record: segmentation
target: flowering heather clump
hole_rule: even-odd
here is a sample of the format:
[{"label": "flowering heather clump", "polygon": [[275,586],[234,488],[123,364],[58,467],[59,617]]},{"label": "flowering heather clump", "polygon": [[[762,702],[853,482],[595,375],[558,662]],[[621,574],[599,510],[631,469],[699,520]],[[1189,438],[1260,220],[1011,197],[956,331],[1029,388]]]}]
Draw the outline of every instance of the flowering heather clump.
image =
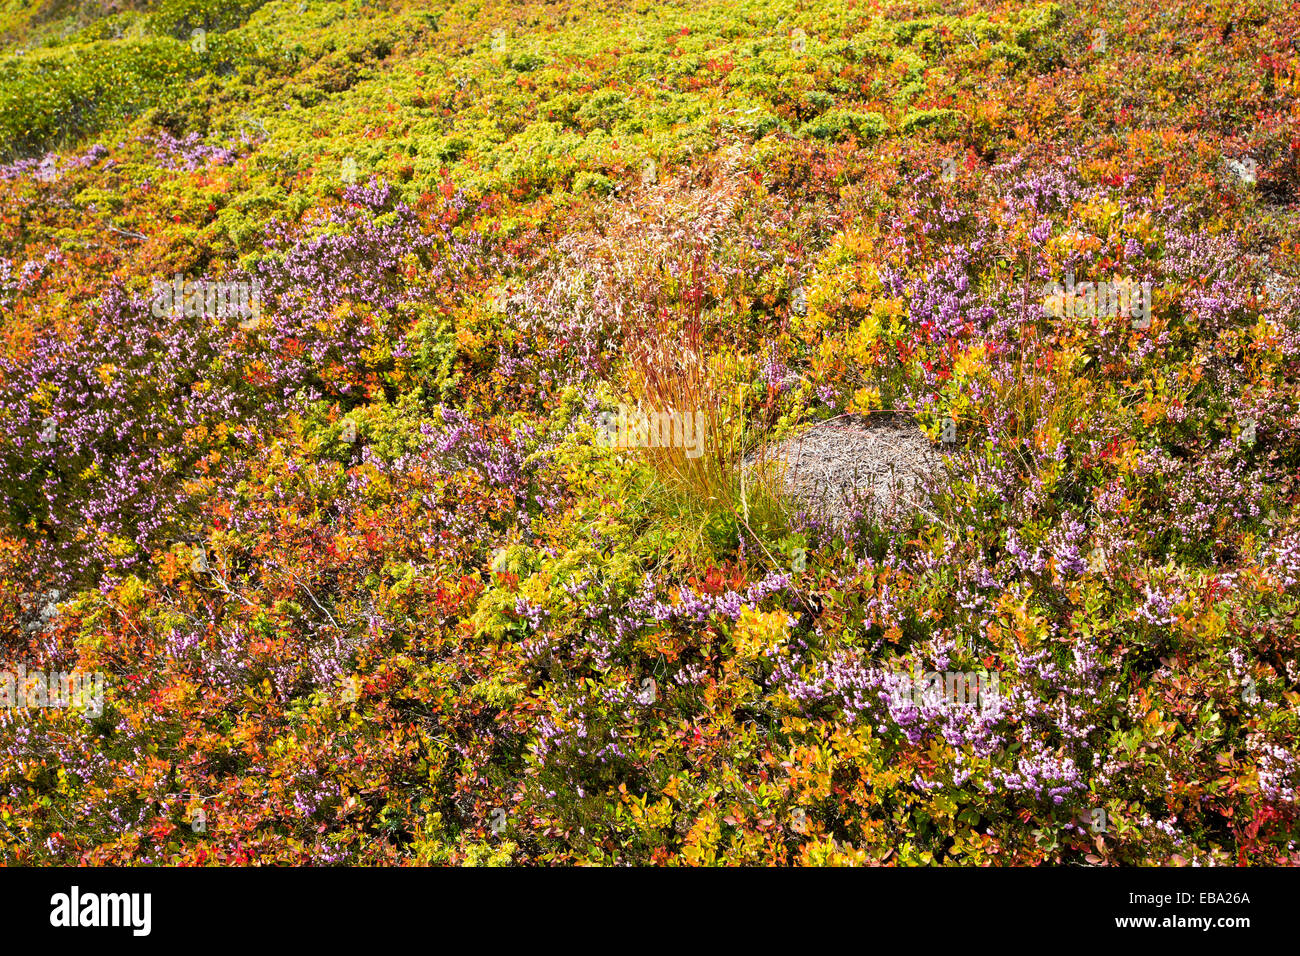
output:
[{"label": "flowering heather clump", "polygon": [[[0,704],[0,862],[23,864],[1280,865],[1300,862],[1300,62],[1293,5],[1255,3],[1246,29],[1231,5],[997,2],[743,5],[391,3],[190,3],[9,6],[0,26],[0,672],[105,674],[101,712]],[[924,476],[924,506],[824,512],[786,496],[753,463],[814,424],[889,420],[942,464]],[[604,425],[620,406],[639,422],[698,423],[702,442],[610,437]],[[154,297],[170,289],[253,288],[257,308],[160,305]]]}]

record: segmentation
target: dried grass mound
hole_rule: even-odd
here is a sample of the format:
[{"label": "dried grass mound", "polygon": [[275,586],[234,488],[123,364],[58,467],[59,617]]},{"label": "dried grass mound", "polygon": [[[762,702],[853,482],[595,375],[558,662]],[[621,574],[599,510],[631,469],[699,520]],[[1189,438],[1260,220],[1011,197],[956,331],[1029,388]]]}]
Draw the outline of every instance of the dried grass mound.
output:
[{"label": "dried grass mound", "polygon": [[838,524],[865,510],[876,514],[915,510],[928,511],[923,478],[940,473],[942,460],[937,448],[910,417],[846,415],[813,425],[769,449],[764,458],[774,465],[774,476],[784,492],[809,512]]}]

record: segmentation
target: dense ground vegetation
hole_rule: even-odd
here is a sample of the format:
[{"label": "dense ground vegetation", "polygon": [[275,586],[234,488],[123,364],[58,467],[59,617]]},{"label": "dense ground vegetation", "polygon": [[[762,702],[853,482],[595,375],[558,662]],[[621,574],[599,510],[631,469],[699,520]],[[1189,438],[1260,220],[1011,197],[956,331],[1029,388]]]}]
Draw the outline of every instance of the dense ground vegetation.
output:
[{"label": "dense ground vegetation", "polygon": [[[0,710],[0,860],[25,863],[504,863],[1267,864],[1300,862],[1300,636],[1300,205],[1300,10],[1279,0],[1064,3],[879,0],[428,2],[5,0],[0,28],[0,667],[104,672],[104,712]],[[957,425],[929,510],[858,511],[845,526],[799,510],[758,474],[745,486],[739,460],[812,420],[895,410],[937,438],[945,417]],[[676,394],[708,413],[710,452],[699,459],[601,447],[599,413]],[[1150,282],[1151,322],[1043,308],[1043,285],[1065,279]],[[913,704],[890,690],[913,669],[996,672],[1003,696],[992,710]],[[258,286],[258,320],[153,309],[153,287],[177,276]]]}]

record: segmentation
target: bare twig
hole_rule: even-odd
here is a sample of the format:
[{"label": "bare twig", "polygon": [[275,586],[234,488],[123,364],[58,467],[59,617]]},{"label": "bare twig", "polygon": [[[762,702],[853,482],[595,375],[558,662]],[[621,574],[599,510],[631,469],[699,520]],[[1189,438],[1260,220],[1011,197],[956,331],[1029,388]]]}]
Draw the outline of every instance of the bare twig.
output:
[{"label": "bare twig", "polygon": [[111,224],[107,224],[107,228],[111,231],[121,235],[140,240],[147,240],[149,237],[141,233],[130,230],[121,229]]}]

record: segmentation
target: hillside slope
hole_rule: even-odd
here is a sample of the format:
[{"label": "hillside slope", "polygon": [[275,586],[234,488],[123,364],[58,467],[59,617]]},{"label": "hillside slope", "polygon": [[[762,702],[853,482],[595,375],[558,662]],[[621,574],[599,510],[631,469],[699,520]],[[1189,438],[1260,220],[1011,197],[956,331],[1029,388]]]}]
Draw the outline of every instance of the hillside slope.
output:
[{"label": "hillside slope", "polygon": [[[907,2],[599,3],[7,0],[0,21],[0,860],[30,864],[295,863],[426,864],[1273,864],[1298,862],[1300,491],[1300,10],[1286,2]],[[923,431],[942,462],[922,509],[849,501],[837,516],[803,510],[769,468],[742,468],[810,424],[852,415]],[[703,449],[606,433],[638,409],[696,416]],[[23,687],[23,674],[102,674],[103,706],[49,707]]]}]

